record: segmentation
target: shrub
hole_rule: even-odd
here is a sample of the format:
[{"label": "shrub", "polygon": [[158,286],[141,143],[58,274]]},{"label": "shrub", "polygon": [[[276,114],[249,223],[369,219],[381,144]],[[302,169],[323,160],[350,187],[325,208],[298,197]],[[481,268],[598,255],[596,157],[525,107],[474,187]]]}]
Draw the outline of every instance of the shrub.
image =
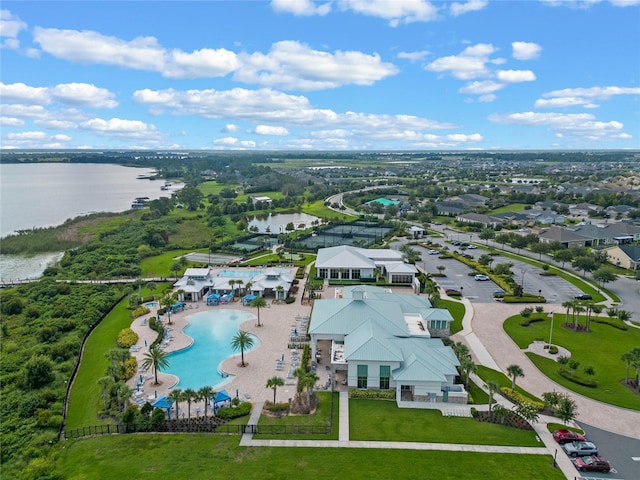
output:
[{"label": "shrub", "polygon": [[535,401],[516,391],[512,392],[510,387],[501,387],[500,391],[503,395],[511,400],[515,403],[518,404],[526,403],[530,404],[534,407],[539,411],[543,410],[545,406],[544,402]]},{"label": "shrub", "polygon": [[591,322],[603,324],[606,324],[620,330],[626,331],[627,329],[628,331],[628,327],[618,319],[597,318],[593,318],[592,317]]},{"label": "shrub", "polygon": [[471,407],[470,412],[472,416],[472,417],[476,418],[478,414],[478,412],[476,408],[475,407]]},{"label": "shrub", "polygon": [[287,304],[291,304],[295,302],[295,297],[288,297],[285,299],[285,303]]},{"label": "shrub", "polygon": [[353,389],[349,391],[349,397],[353,399],[384,399],[393,400],[396,398],[396,394],[395,390],[379,390]]},{"label": "shrub", "polygon": [[250,402],[241,402],[238,406],[229,408],[222,408],[216,412],[216,416],[222,419],[231,419],[236,418],[247,415],[250,413],[252,405]]},{"label": "shrub", "polygon": [[561,376],[571,381],[580,385],[592,388],[597,388],[597,383],[594,379],[584,377],[576,372],[562,368],[558,372]]},{"label": "shrub", "polygon": [[554,355],[558,353],[558,347],[554,345],[551,345],[548,350],[550,354],[554,354]]},{"label": "shrub", "polygon": [[143,305],[141,305],[132,312],[132,316],[133,318],[137,318],[143,315],[150,313],[150,309],[147,307]]},{"label": "shrub", "polygon": [[288,402],[284,402],[286,403],[275,403],[277,404],[269,403],[265,404],[264,408],[269,411],[274,412],[280,412],[289,410],[290,406]]},{"label": "shrub", "polygon": [[117,345],[122,348],[129,348],[134,345],[138,342],[139,338],[138,334],[130,328],[125,328],[118,333],[117,340]]},{"label": "shrub", "polygon": [[527,326],[533,323],[544,321],[544,318],[535,317],[533,318],[524,318],[520,321],[520,325],[523,326]]},{"label": "shrub", "polygon": [[125,379],[129,379],[133,377],[136,373],[138,369],[137,359],[136,358],[132,356],[125,361]]}]

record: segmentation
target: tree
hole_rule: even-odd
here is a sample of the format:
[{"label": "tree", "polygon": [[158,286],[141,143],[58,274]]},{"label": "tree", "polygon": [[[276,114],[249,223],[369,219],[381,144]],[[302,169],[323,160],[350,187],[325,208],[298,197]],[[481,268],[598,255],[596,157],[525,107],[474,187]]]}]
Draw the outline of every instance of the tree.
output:
[{"label": "tree", "polygon": [[284,381],[281,377],[277,376],[273,376],[267,380],[266,387],[266,388],[270,388],[273,389],[273,402],[275,405],[276,401],[276,393],[277,387],[283,386],[284,385]]},{"label": "tree", "polygon": [[597,269],[598,265],[596,261],[590,256],[584,255],[586,256],[580,256],[573,259],[572,263],[572,267],[578,270],[583,272],[583,277],[585,277],[587,272],[591,272]]},{"label": "tree", "polygon": [[561,263],[562,268],[564,268],[565,263],[572,260],[573,256],[573,252],[568,249],[564,248],[554,252],[553,255],[554,260]]},{"label": "tree", "polygon": [[49,357],[42,355],[35,355],[28,360],[25,364],[24,379],[26,387],[33,389],[39,388],[47,385],[53,381],[54,377],[54,364]]},{"label": "tree", "polygon": [[169,393],[168,397],[169,399],[174,401],[175,402],[176,412],[176,419],[180,418],[179,417],[179,403],[184,400],[183,392],[180,388],[175,388]]},{"label": "tree", "polygon": [[479,238],[486,241],[486,245],[488,245],[488,241],[491,239],[495,238],[495,231],[490,228],[486,228],[481,230],[479,234]]},{"label": "tree", "polygon": [[500,386],[498,382],[494,381],[488,381],[484,387],[488,389],[489,401],[489,413],[490,419],[492,416],[492,406],[494,399],[494,394],[500,390]]},{"label": "tree", "polygon": [[531,251],[534,253],[538,253],[539,255],[539,259],[541,259],[542,255],[548,253],[550,250],[550,245],[546,243],[542,243],[538,242],[531,245]]},{"label": "tree", "polygon": [[215,392],[211,386],[203,386],[197,391],[197,395],[199,399],[204,401],[204,416],[207,417],[208,407],[211,403],[212,396],[214,398]]},{"label": "tree", "polygon": [[197,187],[189,186],[185,186],[178,192],[177,196],[178,200],[186,206],[188,210],[193,211],[197,210],[203,197],[202,193]]},{"label": "tree", "polygon": [[421,256],[419,252],[415,250],[408,244],[404,244],[398,249],[403,255],[408,263],[413,264],[421,260]]},{"label": "tree", "polygon": [[127,409],[129,399],[133,396],[133,390],[123,381],[121,381],[116,384],[116,392],[118,408],[123,411]]},{"label": "tree", "polygon": [[519,365],[513,364],[512,364],[507,367],[507,371],[508,375],[512,380],[511,392],[513,393],[515,390],[517,377],[518,378],[524,377],[524,373],[522,369]]},{"label": "tree", "polygon": [[241,350],[241,367],[245,367],[244,356],[244,351],[254,346],[254,341],[252,337],[249,333],[245,331],[239,330],[237,334],[233,338],[231,344],[232,348],[237,351],[237,350]]},{"label": "tree", "polygon": [[539,415],[537,408],[528,402],[522,402],[517,405],[515,410],[517,414],[523,418],[530,423],[534,423],[538,421]]},{"label": "tree", "polygon": [[574,400],[567,396],[563,395],[558,402],[557,408],[554,411],[555,416],[562,420],[565,425],[570,421],[572,421],[577,415],[577,406]]},{"label": "tree", "polygon": [[190,388],[188,388],[183,391],[183,397],[185,401],[186,399],[188,406],[188,419],[190,419],[190,413],[191,403],[195,400],[198,395],[196,391]]},{"label": "tree", "polygon": [[161,370],[169,366],[168,354],[156,345],[155,345],[150,348],[148,352],[144,354],[144,359],[142,364],[143,368],[153,368],[154,375],[155,379],[155,385],[158,385],[158,370]]},{"label": "tree", "polygon": [[469,386],[470,374],[477,372],[477,367],[475,363],[470,356],[466,355],[460,360],[460,364],[459,368],[464,379],[465,383],[465,387],[468,391]]},{"label": "tree", "polygon": [[260,320],[260,309],[266,307],[266,302],[263,296],[258,296],[250,302],[250,306],[257,309],[257,316],[258,322],[257,326],[259,327],[262,326]]},{"label": "tree", "polygon": [[594,271],[592,276],[594,280],[600,283],[603,288],[605,284],[611,282],[615,281],[618,277],[616,273],[606,266],[598,268],[595,272]]},{"label": "tree", "polygon": [[165,310],[168,316],[168,324],[171,325],[171,308],[174,304],[176,300],[175,295],[174,293],[168,293],[163,296],[159,301],[160,305],[165,308]]},{"label": "tree", "polygon": [[112,385],[113,385],[113,381],[112,377],[107,375],[99,379],[97,383],[102,387],[102,392],[105,412],[108,408],[109,404],[109,391]]}]

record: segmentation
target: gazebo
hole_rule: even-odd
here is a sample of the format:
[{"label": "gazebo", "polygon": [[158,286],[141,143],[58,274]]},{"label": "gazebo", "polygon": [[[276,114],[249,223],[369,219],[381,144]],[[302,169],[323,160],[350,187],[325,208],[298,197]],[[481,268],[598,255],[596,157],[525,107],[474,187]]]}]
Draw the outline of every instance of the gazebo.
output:
[{"label": "gazebo", "polygon": [[248,306],[253,300],[257,298],[257,296],[252,294],[251,294],[243,297],[241,301],[244,306]]},{"label": "gazebo", "polygon": [[230,406],[231,400],[230,396],[226,390],[222,390],[216,393],[215,398],[213,404],[214,416],[217,409],[227,406]]},{"label": "gazebo", "polygon": [[208,295],[206,299],[206,304],[209,305],[219,305],[220,301],[220,295],[215,293]]},{"label": "gazebo", "polygon": [[162,408],[166,409],[167,414],[169,421],[171,418],[171,409],[174,403],[174,401],[169,399],[165,396],[163,396],[159,398],[152,404],[152,407],[157,408]]}]

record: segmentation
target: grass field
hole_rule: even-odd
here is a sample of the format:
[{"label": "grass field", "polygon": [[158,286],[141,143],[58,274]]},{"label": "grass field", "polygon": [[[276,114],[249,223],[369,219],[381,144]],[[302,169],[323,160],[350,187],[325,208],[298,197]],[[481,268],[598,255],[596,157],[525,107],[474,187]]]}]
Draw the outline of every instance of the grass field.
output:
[{"label": "grass field", "polygon": [[508,205],[492,210],[489,214],[509,213],[520,212],[524,210],[525,208],[525,204],[516,203]]},{"label": "grass field", "polygon": [[326,207],[323,200],[319,200],[311,203],[306,203],[302,205],[301,210],[304,213],[325,219],[337,219],[340,221],[348,222],[357,220],[358,217],[337,212]]},{"label": "grass field", "polygon": [[560,480],[565,478],[560,471],[551,467],[551,456],[540,455],[491,454],[467,452],[361,449],[339,448],[247,448],[238,446],[239,436],[205,435],[139,435],[99,437],[61,443],[56,467],[67,480],[102,479],[136,480],[150,477],[177,480],[223,479],[231,480],[299,478],[308,475],[317,480],[390,478],[396,480],[424,479],[453,480],[491,480],[511,478],[521,480]]},{"label": "grass field", "polygon": [[[484,382],[493,381],[497,383],[502,387],[511,387],[512,383],[511,379],[501,372],[494,370],[484,366],[478,365],[477,368],[477,374]],[[542,402],[542,400],[538,398],[526,391],[520,387],[516,384],[516,391],[536,402]]]},{"label": "grass field", "polygon": [[441,299],[438,304],[438,308],[446,308],[451,314],[454,319],[450,326],[450,331],[451,335],[452,335],[462,330],[462,320],[465,313],[465,309],[464,305],[460,302],[453,301],[449,300]]},{"label": "grass field", "polygon": [[444,417],[439,410],[421,409],[399,409],[394,401],[364,400],[349,400],[350,440],[399,441],[457,443],[487,445],[543,446],[536,439],[535,433],[501,425],[478,422],[472,418],[464,417]]},{"label": "grass field", "polygon": [[[552,380],[576,392],[599,401],[631,409],[640,410],[640,397],[621,384],[625,377],[626,364],[620,359],[621,355],[640,345],[640,330],[632,328],[622,331],[608,325],[591,322],[590,326],[591,332],[576,332],[564,327],[565,313],[555,313],[552,340],[554,344],[560,345],[570,350],[572,359],[581,363],[577,371],[581,373],[585,367],[592,366],[595,370],[594,379],[599,383],[596,388],[585,387],[568,380],[558,374],[559,364],[553,360],[534,355],[528,355],[537,367]],[[525,348],[535,340],[549,340],[550,320],[546,319],[541,322],[532,323],[526,327],[520,325],[521,316],[517,315],[504,321],[504,329],[520,348]],[[581,324],[585,325],[585,318],[581,315]]]},{"label": "grass field", "polygon": [[[176,273],[170,271],[170,267],[177,261],[176,258],[180,256],[191,252],[193,250],[175,250],[173,251],[165,252],[160,255],[146,258],[141,261],[141,278],[158,277],[167,277],[172,276]],[[156,291],[156,296],[160,295],[160,291]]]}]

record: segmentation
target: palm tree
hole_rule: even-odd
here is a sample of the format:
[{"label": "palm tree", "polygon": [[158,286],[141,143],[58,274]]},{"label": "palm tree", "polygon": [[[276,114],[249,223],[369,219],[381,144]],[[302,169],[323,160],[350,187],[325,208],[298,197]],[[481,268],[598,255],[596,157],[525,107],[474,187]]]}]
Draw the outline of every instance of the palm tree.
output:
[{"label": "palm tree", "polygon": [[179,417],[179,402],[180,402],[184,400],[183,392],[180,388],[175,388],[169,393],[168,397],[169,399],[174,401],[176,406],[176,419],[180,418]]},{"label": "palm tree", "polygon": [[165,294],[159,301],[160,305],[166,309],[167,310],[165,310],[168,316],[168,324],[171,325],[171,307],[175,302],[175,298],[174,294]]},{"label": "palm tree", "polygon": [[468,391],[469,386],[470,374],[477,372],[477,367],[475,363],[470,356],[464,356],[460,361],[460,366],[459,366],[462,376],[465,381],[465,387]]},{"label": "palm tree", "polygon": [[157,284],[155,282],[151,282],[151,281],[146,284],[146,288],[150,291],[151,294],[153,299],[155,299],[154,293],[157,288]]},{"label": "palm tree", "polygon": [[452,348],[455,354],[459,361],[462,361],[463,358],[469,356],[469,351],[468,347],[464,344],[460,342],[457,342],[453,344]]},{"label": "palm tree", "polygon": [[188,406],[188,419],[190,419],[190,413],[191,403],[195,400],[197,396],[197,392],[190,388],[188,388],[183,391],[183,397],[185,401],[186,399]]},{"label": "palm tree", "polygon": [[625,322],[630,320],[631,316],[631,312],[624,310],[618,310],[617,312],[617,316],[620,321],[624,323]]},{"label": "palm tree", "polygon": [[114,382],[112,377],[107,375],[99,379],[97,383],[102,387],[102,391],[104,403],[104,408],[105,412],[108,409],[109,399],[108,393],[110,389]]},{"label": "palm tree", "polygon": [[306,390],[307,398],[307,408],[311,409],[311,397],[313,393],[313,388],[319,379],[319,377],[313,372],[306,372],[303,378],[303,384]]},{"label": "palm tree", "polygon": [[253,283],[249,281],[245,284],[245,290],[250,294],[252,293],[251,289],[253,285]]},{"label": "palm tree", "polygon": [[299,367],[294,370],[293,374],[298,380],[296,387],[297,393],[300,394],[302,393],[304,386],[304,377],[306,374],[306,369],[302,367]]},{"label": "palm tree", "polygon": [[580,322],[580,313],[581,313],[585,311],[585,307],[584,306],[580,304],[576,304],[573,308],[574,322],[574,328],[577,332]]},{"label": "palm tree", "polygon": [[228,281],[229,286],[231,287],[231,291],[232,297],[235,297],[235,288],[234,286],[236,282],[234,279],[232,279]]},{"label": "palm tree", "polygon": [[276,288],[277,296],[279,301],[282,301],[283,297],[282,292],[283,294],[284,288],[282,285],[278,285]]},{"label": "palm tree", "polygon": [[[593,314],[598,315],[603,311],[604,307],[600,305],[596,304],[592,304],[591,306],[591,310]],[[586,327],[587,331],[590,331],[590,326],[591,316],[587,316],[587,323]]]},{"label": "palm tree", "polygon": [[524,377],[524,373],[522,369],[519,365],[513,364],[511,364],[507,369],[508,376],[511,377],[512,381],[511,392],[513,393],[515,389],[516,385],[516,379],[520,377]]},{"label": "palm tree", "polygon": [[284,385],[284,381],[281,377],[277,376],[275,376],[268,379],[266,384],[266,388],[272,388],[273,390],[274,397],[273,402],[275,405],[276,401],[276,393],[277,387],[282,386]]},{"label": "palm tree", "polygon": [[204,416],[207,417],[208,407],[211,403],[211,399],[215,394],[215,393],[211,386],[203,386],[197,391],[198,397],[204,401]]},{"label": "palm tree", "polygon": [[123,410],[123,411],[127,409],[129,399],[133,396],[133,391],[127,384],[121,381],[116,384],[116,389],[117,401],[119,409]]},{"label": "palm tree", "polygon": [[250,348],[254,346],[254,341],[252,337],[249,333],[245,331],[239,330],[237,334],[232,339],[231,345],[234,350],[241,350],[241,367],[245,367],[244,356],[244,350]]},{"label": "palm tree", "polygon": [[235,283],[238,287],[239,290],[242,291],[242,286],[243,288],[244,281],[240,279],[237,279],[235,282]]},{"label": "palm tree", "polygon": [[152,367],[153,369],[155,380],[155,385],[158,385],[158,370],[161,370],[169,366],[168,354],[156,345],[155,345],[150,348],[148,352],[144,354],[144,359],[142,364],[143,368],[148,368]]},{"label": "palm tree", "polygon": [[258,296],[250,302],[250,306],[257,309],[258,327],[262,326],[260,322],[260,309],[266,307],[266,302],[263,296]]},{"label": "palm tree", "polygon": [[562,307],[565,308],[566,308],[565,325],[568,325],[569,321],[568,319],[570,310],[573,308],[575,302],[574,302],[570,300],[562,303]]},{"label": "palm tree", "polygon": [[489,398],[489,415],[491,419],[492,417],[492,406],[493,402],[494,394],[500,390],[500,385],[495,381],[488,381],[485,386],[488,390]]}]

